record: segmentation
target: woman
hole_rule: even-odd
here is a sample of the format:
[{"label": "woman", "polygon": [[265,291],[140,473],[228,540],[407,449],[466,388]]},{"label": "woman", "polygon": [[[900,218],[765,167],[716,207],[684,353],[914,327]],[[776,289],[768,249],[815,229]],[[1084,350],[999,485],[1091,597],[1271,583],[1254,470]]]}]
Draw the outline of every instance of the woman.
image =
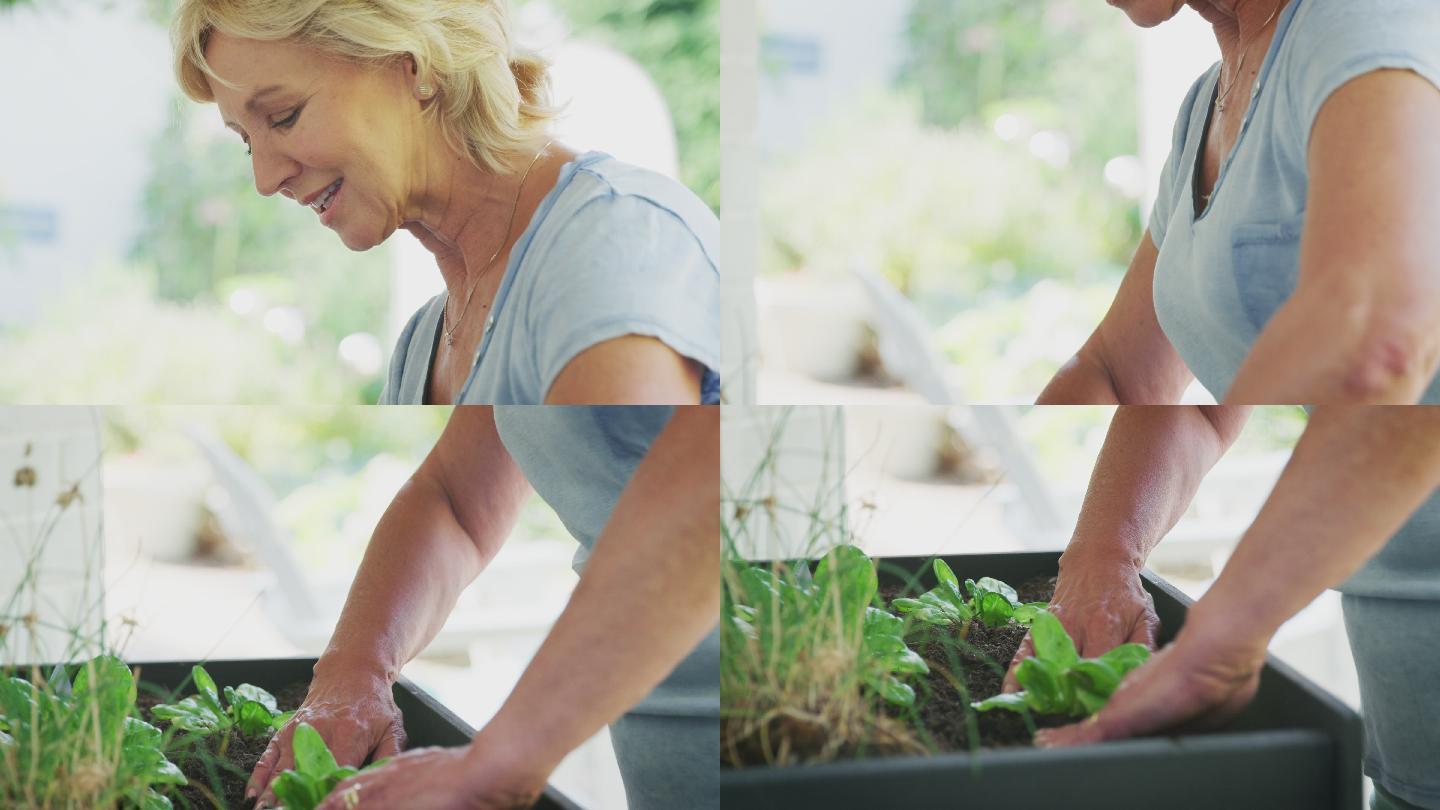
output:
[{"label": "woman", "polygon": [[420,309],[403,329],[391,363],[381,403],[581,404],[718,403],[719,392],[718,219],[693,193],[674,181],[595,152],[579,154],[551,140],[546,66],[514,45],[503,0],[183,0],[172,29],[177,76],[189,98],[216,104],[226,125],[237,132],[249,149],[259,193],[280,194],[307,206],[353,250],[369,250],[403,227],[434,254],[447,290]]},{"label": "woman", "polygon": [[[1317,406],[1277,485],[1214,583],[1191,609],[1174,642],[1129,676],[1101,711],[1085,722],[1036,735],[1042,745],[1071,745],[1161,732],[1194,723],[1214,725],[1241,710],[1256,693],[1269,641],[1281,625],[1327,588],[1339,589],[1359,682],[1366,741],[1364,771],[1374,779],[1376,810],[1440,809],[1440,696],[1433,688],[1440,671],[1440,651],[1432,642],[1440,614],[1440,407]],[[1071,541],[1063,554],[1052,609],[1073,636],[1081,656],[1093,657],[1127,641],[1155,646],[1158,619],[1138,576],[1151,550],[1183,514],[1204,475],[1238,436],[1249,413],[1245,407],[1122,407],[1114,417]],[[1014,665],[1034,652],[1027,637],[1013,663],[1004,688],[1015,690]]]},{"label": "woman", "polygon": [[[308,695],[290,724],[274,737],[250,779],[247,796],[260,796],[279,772],[293,767],[293,726],[307,721],[322,734],[340,763],[357,766],[368,758],[395,757],[393,763],[340,784],[323,809],[527,808],[538,796],[550,771],[575,747],[608,724],[631,808],[638,810],[718,807],[719,424],[717,407],[458,407],[434,449],[395,498],[375,530],[330,643],[318,662]],[[390,690],[402,666],[422,650],[442,626],[462,590],[480,573],[506,540],[531,487],[551,505],[582,546],[575,560],[581,579],[562,614],[503,706],[466,747],[421,749],[402,754],[404,729]]]},{"label": "woman", "polygon": [[[1193,85],[1180,110],[1149,226],[1112,306],[1095,332],[1041,393],[1041,403],[1163,403],[1178,401],[1192,376],[1225,403],[1440,403],[1440,233],[1433,221],[1440,204],[1440,10],[1430,0],[1188,0],[1214,28],[1222,59]],[[1143,27],[1159,24],[1180,12],[1182,0],[1110,0]]]}]

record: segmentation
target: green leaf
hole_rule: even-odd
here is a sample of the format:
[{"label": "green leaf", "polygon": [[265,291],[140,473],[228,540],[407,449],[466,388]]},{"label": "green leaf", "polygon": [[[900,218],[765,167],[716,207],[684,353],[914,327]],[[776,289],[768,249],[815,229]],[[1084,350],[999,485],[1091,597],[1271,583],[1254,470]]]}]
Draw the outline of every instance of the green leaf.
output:
[{"label": "green leaf", "polygon": [[985,625],[991,628],[997,628],[1008,623],[1014,612],[1011,602],[1003,594],[991,591],[981,593],[977,606],[978,615]]},{"label": "green leaf", "polygon": [[242,698],[240,703],[231,705],[233,718],[236,726],[242,734],[249,736],[258,736],[272,729],[272,718],[274,713],[263,705],[257,702],[246,700]]},{"label": "green leaf", "polygon": [[[272,712],[277,711],[277,701],[271,693],[257,686],[246,683],[233,690],[233,692],[243,698],[260,704]],[[230,691],[227,686],[227,692]]]},{"label": "green leaf", "polygon": [[1092,693],[1100,698],[1102,704],[1121,682],[1122,674],[1102,659],[1091,659],[1081,660],[1071,667],[1070,672],[1079,682],[1078,686],[1084,691]]},{"label": "green leaf", "polygon": [[1017,692],[1015,693],[1003,693],[979,702],[972,702],[971,707],[977,711],[988,711],[994,709],[1002,709],[1022,713],[1028,710],[1025,692]]},{"label": "green leaf", "polygon": [[1149,649],[1142,644],[1134,643],[1123,644],[1100,656],[1098,660],[1112,667],[1122,678],[1131,671],[1137,668],[1147,661],[1150,655]]},{"label": "green leaf", "polygon": [[203,735],[208,735],[230,725],[229,719],[219,712],[200,696],[196,695],[186,698],[175,704],[162,704],[151,708],[151,714],[154,718],[168,721],[174,726],[183,730]]},{"label": "green leaf", "polygon": [[905,707],[912,706],[915,700],[915,693],[913,688],[890,675],[877,676],[873,675],[867,675],[865,680],[883,699],[892,704]]},{"label": "green leaf", "polygon": [[1017,680],[1025,689],[1026,701],[1038,714],[1068,714],[1070,707],[1073,690],[1062,676],[1062,668],[1052,662],[1036,657],[1024,659],[1017,667],[1015,674]]},{"label": "green leaf", "polygon": [[974,583],[979,588],[987,592],[997,593],[1005,597],[1012,604],[1019,604],[1018,594],[1012,587],[1000,580],[988,577],[984,577]]},{"label": "green leaf", "polygon": [[1036,656],[1061,667],[1069,667],[1080,659],[1073,642],[1061,623],[1053,614],[1046,612],[1038,615],[1034,618],[1030,632]]},{"label": "green leaf", "polygon": [[288,810],[313,810],[324,798],[328,792],[319,777],[298,771],[291,770],[282,772],[272,783],[271,789],[278,801]]},{"label": "green leaf", "polygon": [[860,618],[873,599],[878,588],[878,577],[871,561],[858,547],[846,544],[837,546],[829,551],[816,568],[815,581],[820,590],[823,605],[830,605],[827,594],[834,593],[838,595],[842,619],[852,621]]},{"label": "green leaf", "polygon": [[302,722],[297,726],[293,740],[293,748],[297,770],[303,773],[320,776],[330,773],[338,767],[336,761],[319,733],[307,723]]},{"label": "green leaf", "polygon": [[219,692],[214,681],[205,669],[199,665],[192,667],[192,675],[196,688],[198,696],[218,714],[224,714],[223,707],[220,702]]},{"label": "green leaf", "polygon": [[1033,603],[1026,603],[1014,608],[1014,614],[1012,618],[1018,623],[1025,626],[1031,625],[1036,615],[1043,611],[1048,607],[1048,603],[1042,602],[1035,602]]},{"label": "green leaf", "polygon": [[173,806],[169,798],[151,789],[146,791],[142,799],[141,810],[173,810]]},{"label": "green leaf", "polygon": [[961,596],[960,589],[960,584],[956,576],[953,571],[944,560],[937,557],[934,560],[932,566],[937,579],[941,586],[953,592],[957,597]]},{"label": "green leaf", "polygon": [[98,731],[101,739],[116,739],[120,735],[125,719],[130,713],[135,704],[137,689],[132,673],[124,662],[113,656],[102,655],[90,660],[81,666],[74,683],[73,694],[76,705],[87,708],[93,706],[97,708]]},{"label": "green leaf", "polygon": [[891,601],[892,607],[902,613],[909,613],[921,610],[925,608],[925,604],[918,599],[904,598],[897,598]]}]

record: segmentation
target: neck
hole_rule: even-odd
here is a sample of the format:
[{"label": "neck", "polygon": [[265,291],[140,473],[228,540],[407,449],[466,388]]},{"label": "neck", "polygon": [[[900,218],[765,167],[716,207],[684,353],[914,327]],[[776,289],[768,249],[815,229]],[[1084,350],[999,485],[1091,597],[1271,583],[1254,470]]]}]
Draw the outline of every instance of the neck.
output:
[{"label": "neck", "polygon": [[521,180],[521,174],[495,174],[478,169],[469,159],[443,144],[435,144],[421,160],[415,175],[419,180],[409,196],[409,208],[401,223],[434,255],[451,297],[462,300],[481,275],[495,272],[490,262],[514,234],[513,222]]},{"label": "neck", "polygon": [[1263,39],[1272,28],[1287,0],[1189,0],[1189,4],[1212,26],[1221,52],[1222,63],[1227,67],[1236,64],[1248,46],[1253,45],[1258,38]]}]

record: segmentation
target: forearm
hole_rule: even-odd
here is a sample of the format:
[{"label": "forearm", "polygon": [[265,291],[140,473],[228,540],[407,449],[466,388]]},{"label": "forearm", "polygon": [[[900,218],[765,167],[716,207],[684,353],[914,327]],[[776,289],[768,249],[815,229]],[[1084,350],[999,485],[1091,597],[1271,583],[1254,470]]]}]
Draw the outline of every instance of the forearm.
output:
[{"label": "forearm", "polygon": [[1181,517],[1204,477],[1239,434],[1249,413],[1246,408],[1206,406],[1123,406],[1116,411],[1093,473],[1072,539],[1062,558],[1062,566],[1080,560],[1108,560],[1139,570],[1153,548]]},{"label": "forearm", "polygon": [[1274,490],[1215,583],[1193,609],[1191,621],[1202,628],[1241,634],[1262,647],[1280,626],[1323,591],[1344,581],[1376,553],[1440,483],[1440,407],[1398,407],[1322,406],[1314,409],[1307,427]]},{"label": "forearm", "polygon": [[459,525],[440,486],[422,476],[407,481],[383,515],[369,543],[332,637],[316,668],[317,676],[329,675],[333,670],[382,676],[393,683],[402,667],[425,647],[440,630],[464,588],[478,576],[483,565],[480,551]]},{"label": "forearm", "polygon": [[372,537],[329,645],[316,668],[317,676],[339,671],[381,675],[393,681],[402,666],[422,651],[441,629],[465,587],[474,580],[503,545],[531,488],[501,443],[490,407],[464,406],[455,409],[435,447],[385,511]]},{"label": "forearm", "polygon": [[552,768],[564,755],[641,700],[672,670],[719,621],[719,420],[718,407],[681,407],[653,444],[622,494],[568,604],[499,713],[476,737],[504,741],[504,751],[533,767]]},{"label": "forearm", "polygon": [[[1252,347],[1224,398],[1226,403],[1253,404],[1280,403],[1329,404],[1413,404],[1418,402],[1436,371],[1440,356],[1424,333],[1430,326],[1406,335],[1399,325],[1415,319],[1367,314],[1368,307],[1358,302],[1364,297],[1343,292],[1308,291],[1302,288],[1276,312]],[[1387,325],[1382,329],[1370,326],[1383,318]]]}]

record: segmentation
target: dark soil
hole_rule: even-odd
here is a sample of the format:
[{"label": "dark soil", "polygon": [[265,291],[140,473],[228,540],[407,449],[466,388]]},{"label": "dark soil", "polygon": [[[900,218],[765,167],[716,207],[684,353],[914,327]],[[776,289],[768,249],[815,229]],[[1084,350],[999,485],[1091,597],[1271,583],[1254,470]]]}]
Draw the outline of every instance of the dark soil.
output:
[{"label": "dark soil", "polygon": [[[251,806],[244,799],[244,791],[252,771],[268,745],[270,736],[248,737],[232,731],[227,744],[223,733],[204,738],[180,732],[170,740],[166,750],[167,757],[179,766],[189,781],[189,785],[172,788],[168,795],[177,809],[235,810]],[[275,693],[278,707],[283,711],[296,710],[303,701],[309,686],[308,682],[296,682]],[[168,730],[168,722],[150,717],[151,707],[171,700],[142,691],[137,700],[144,718],[164,731]],[[191,693],[187,691],[173,698],[177,700]],[[225,755],[220,754],[221,745],[225,745]]]},{"label": "dark soil", "polygon": [[[908,645],[927,660],[931,672],[921,680],[912,681],[917,693],[916,708],[922,736],[939,751],[955,751],[1032,745],[1034,729],[1064,725],[1073,721],[1064,717],[1030,717],[1010,711],[996,710],[980,713],[970,711],[967,704],[1000,694],[1005,672],[1026,633],[1025,627],[1012,623],[994,630],[973,620],[963,641],[949,634],[932,633],[914,638]],[[1055,577],[1037,577],[1016,587],[1022,602],[1047,601],[1054,593]],[[897,589],[882,589],[881,595],[887,604],[893,598],[901,595]],[[906,710],[897,710],[897,716],[907,716]]]}]

